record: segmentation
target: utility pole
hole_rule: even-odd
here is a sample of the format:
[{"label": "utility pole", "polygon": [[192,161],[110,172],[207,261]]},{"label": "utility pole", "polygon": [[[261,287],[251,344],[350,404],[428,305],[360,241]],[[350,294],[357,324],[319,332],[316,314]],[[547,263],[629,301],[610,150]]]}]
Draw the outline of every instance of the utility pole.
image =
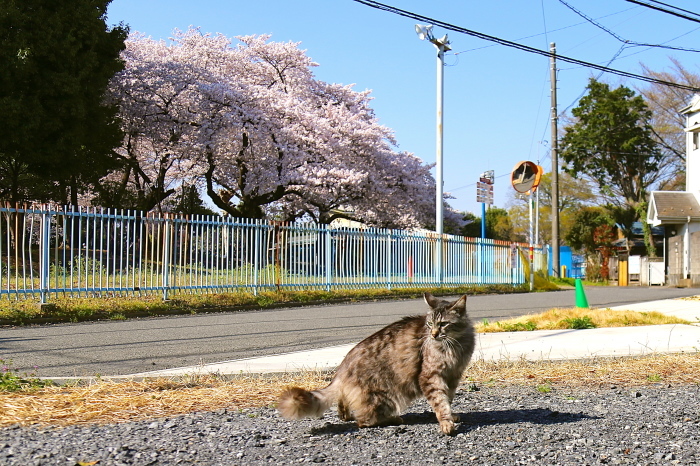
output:
[{"label": "utility pole", "polygon": [[435,230],[438,236],[435,254],[435,265],[436,281],[438,285],[442,285],[443,275],[443,236],[444,204],[443,167],[443,122],[444,118],[443,114],[444,98],[444,56],[446,51],[450,51],[450,42],[446,34],[440,39],[435,38],[432,32],[433,25],[423,26],[416,24],[415,30],[420,40],[428,39],[437,49],[437,79],[436,118],[437,122],[436,127],[436,193],[435,197],[436,217],[436,221]]},{"label": "utility pole", "polygon": [[533,229],[533,192],[531,189],[528,196],[529,216],[529,264],[530,268],[529,287],[530,291],[534,291],[534,271],[535,267],[534,260],[534,245],[535,243]]},{"label": "utility pole", "polygon": [[552,163],[551,182],[552,222],[552,271],[554,277],[560,277],[559,230],[559,194],[558,171],[558,144],[557,127],[558,123],[557,106],[557,88],[556,65],[556,48],[555,43],[550,43],[551,61],[551,157]]}]

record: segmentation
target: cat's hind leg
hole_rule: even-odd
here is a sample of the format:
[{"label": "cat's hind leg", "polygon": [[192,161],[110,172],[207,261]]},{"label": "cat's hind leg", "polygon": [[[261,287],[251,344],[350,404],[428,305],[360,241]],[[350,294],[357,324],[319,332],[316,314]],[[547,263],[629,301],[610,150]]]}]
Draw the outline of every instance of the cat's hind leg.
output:
[{"label": "cat's hind leg", "polygon": [[391,402],[383,402],[365,405],[358,409],[354,410],[355,418],[357,421],[359,427],[372,427],[379,426],[400,425],[404,423],[403,419],[399,416],[395,405]]},{"label": "cat's hind leg", "polygon": [[343,399],[341,398],[338,402],[338,415],[341,420],[346,421],[351,421],[356,420],[354,416]]}]

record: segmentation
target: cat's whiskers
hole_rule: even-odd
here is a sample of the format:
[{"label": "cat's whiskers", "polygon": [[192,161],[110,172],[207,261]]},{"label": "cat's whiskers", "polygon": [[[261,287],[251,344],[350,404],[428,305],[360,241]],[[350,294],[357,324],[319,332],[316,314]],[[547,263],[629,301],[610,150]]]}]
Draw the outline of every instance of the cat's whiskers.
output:
[{"label": "cat's whiskers", "polygon": [[445,335],[442,340],[443,348],[447,351],[454,353],[462,352],[463,348],[462,344],[456,339],[450,336]]},{"label": "cat's whiskers", "polygon": [[464,349],[461,342],[457,339],[452,337],[448,337],[454,345],[458,346],[460,350],[462,350]]}]

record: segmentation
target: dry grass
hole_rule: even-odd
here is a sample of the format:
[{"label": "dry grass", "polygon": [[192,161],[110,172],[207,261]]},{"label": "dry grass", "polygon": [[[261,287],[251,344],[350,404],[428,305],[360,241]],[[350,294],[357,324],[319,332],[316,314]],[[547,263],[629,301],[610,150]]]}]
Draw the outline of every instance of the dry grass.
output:
[{"label": "dry grass", "polygon": [[528,315],[499,322],[487,323],[483,322],[476,325],[476,331],[481,332],[498,332],[524,330],[551,330],[573,328],[572,321],[583,319],[587,316],[595,327],[619,327],[668,324],[690,324],[685,320],[657,312],[613,311],[606,309],[557,308],[538,314]]},{"label": "dry grass", "polygon": [[597,358],[588,360],[558,361],[477,361],[467,370],[467,379],[478,383],[529,384],[537,385],[550,382],[553,386],[568,387],[596,387],[613,385],[624,386],[640,386],[659,382],[670,385],[696,384],[700,383],[700,352],[690,354],[657,354],[639,357],[609,358]]},{"label": "dry grass", "polygon": [[214,411],[222,408],[235,410],[274,405],[279,392],[288,385],[296,385],[309,388],[327,384],[329,374],[321,372],[305,372],[268,377],[261,375],[237,376],[230,380],[215,376],[202,376],[135,382],[98,381],[76,386],[54,386],[22,392],[10,392],[0,393],[0,427],[14,424],[29,425],[35,424],[63,426],[76,424],[115,423],[168,416],[198,411]]},{"label": "dry grass", "polygon": [[[25,392],[0,393],[0,427],[16,424],[64,426],[76,424],[115,423],[163,417],[198,411],[239,410],[275,405],[280,390],[290,385],[314,388],[327,385],[330,376],[322,371],[269,376],[257,375],[241,375],[229,380],[213,376],[205,376],[168,380],[164,379],[140,382],[120,382],[100,381],[81,386],[57,386]],[[558,362],[501,361],[495,362],[475,361],[466,373],[467,388],[474,385],[521,385],[559,387],[636,386],[659,382],[670,385],[679,384],[700,383],[700,354],[677,354],[673,355],[654,355],[637,358],[624,358]]]}]

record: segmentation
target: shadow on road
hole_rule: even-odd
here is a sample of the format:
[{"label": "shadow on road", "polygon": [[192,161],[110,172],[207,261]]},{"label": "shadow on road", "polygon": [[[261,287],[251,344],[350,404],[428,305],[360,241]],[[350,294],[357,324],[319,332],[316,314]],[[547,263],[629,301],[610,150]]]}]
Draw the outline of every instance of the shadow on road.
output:
[{"label": "shadow on road", "polygon": [[[479,411],[459,413],[460,421],[457,425],[457,433],[465,433],[482,426],[498,424],[511,424],[526,423],[540,425],[562,424],[578,422],[589,419],[599,419],[599,417],[580,413],[573,413],[554,411],[547,408],[535,408],[533,409],[522,409],[487,411]],[[397,434],[406,432],[406,426],[435,424],[437,430],[437,421],[435,415],[432,411],[425,411],[421,413],[406,413],[402,415],[405,424],[399,426],[377,427],[368,429],[393,429]],[[349,434],[361,432],[366,429],[360,429],[355,422],[327,422],[324,426],[313,428],[309,432],[313,435],[326,435]]]}]

